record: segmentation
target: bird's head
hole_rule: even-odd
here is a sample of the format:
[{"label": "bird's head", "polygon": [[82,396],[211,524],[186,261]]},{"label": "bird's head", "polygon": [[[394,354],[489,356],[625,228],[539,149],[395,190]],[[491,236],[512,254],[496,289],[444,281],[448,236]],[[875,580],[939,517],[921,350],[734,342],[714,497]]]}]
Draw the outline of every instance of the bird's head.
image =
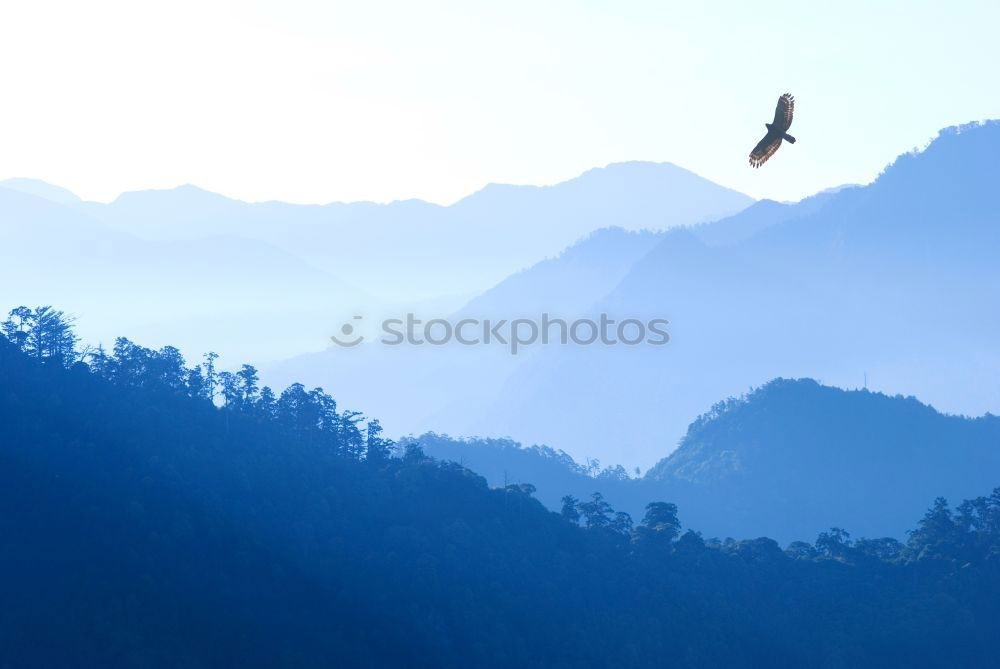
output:
[{"label": "bird's head", "polygon": [[772,124],[770,123],[765,123],[765,127],[766,127],[768,131],[770,131],[772,127]]}]

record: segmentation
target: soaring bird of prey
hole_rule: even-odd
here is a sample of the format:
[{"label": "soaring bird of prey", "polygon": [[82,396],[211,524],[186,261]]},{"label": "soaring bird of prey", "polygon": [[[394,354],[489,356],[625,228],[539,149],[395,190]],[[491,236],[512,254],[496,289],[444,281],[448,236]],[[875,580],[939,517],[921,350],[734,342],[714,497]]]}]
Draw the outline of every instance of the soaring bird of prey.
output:
[{"label": "soaring bird of prey", "polygon": [[792,123],[794,108],[794,97],[787,93],[779,97],[773,123],[766,123],[767,133],[750,154],[750,163],[754,168],[758,168],[768,160],[779,148],[783,139],[795,144],[796,138],[786,133]]}]

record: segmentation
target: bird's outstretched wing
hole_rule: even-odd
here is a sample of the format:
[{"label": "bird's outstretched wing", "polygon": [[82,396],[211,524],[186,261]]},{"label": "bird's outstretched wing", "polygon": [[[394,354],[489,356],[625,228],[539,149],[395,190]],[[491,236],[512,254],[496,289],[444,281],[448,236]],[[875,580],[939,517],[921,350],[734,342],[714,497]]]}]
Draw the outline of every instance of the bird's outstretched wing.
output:
[{"label": "bird's outstretched wing", "polygon": [[775,153],[782,143],[782,139],[781,134],[773,131],[768,132],[760,142],[755,147],[750,155],[750,164],[755,168],[759,167],[763,164]]},{"label": "bird's outstretched wing", "polygon": [[780,133],[787,132],[792,123],[794,110],[794,98],[791,94],[787,93],[779,98],[776,108],[773,124],[773,128]]}]

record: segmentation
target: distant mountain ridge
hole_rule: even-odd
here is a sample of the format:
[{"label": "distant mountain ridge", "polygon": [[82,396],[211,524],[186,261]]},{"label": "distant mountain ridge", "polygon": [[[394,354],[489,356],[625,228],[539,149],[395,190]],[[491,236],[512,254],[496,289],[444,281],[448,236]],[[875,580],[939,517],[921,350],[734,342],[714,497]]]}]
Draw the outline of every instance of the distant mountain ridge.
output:
[{"label": "distant mountain ridge", "polygon": [[317,267],[328,268],[388,300],[421,299],[456,293],[456,285],[471,293],[488,288],[512,273],[554,255],[599,228],[617,226],[632,230],[661,229],[707,221],[736,213],[754,202],[751,198],[711,182],[670,163],[633,162],[613,164],[551,186],[528,186],[491,184],[447,207],[412,199],[384,204],[366,202],[299,205],[277,202],[250,203],[234,200],[194,187],[124,193],[111,204],[83,203],[88,213],[116,227],[150,239],[196,238],[206,236],[239,236],[261,240],[294,254]]},{"label": "distant mountain ridge", "polygon": [[660,240],[662,233],[647,230],[629,231],[614,227],[597,230],[553,258],[546,259],[530,267],[512,275],[467,303],[455,317],[475,316],[482,317],[537,317],[544,312],[565,318],[582,314],[617,285],[634,263]]},{"label": "distant mountain ridge", "polygon": [[56,203],[74,205],[82,202],[78,196],[69,190],[37,179],[21,178],[12,178],[0,181],[0,187],[36,196]]},{"label": "distant mountain ridge", "polygon": [[[316,338],[305,329],[278,330],[278,323],[291,320],[319,328],[344,306],[366,301],[363,291],[265,242],[236,238],[158,241],[145,240],[114,228],[81,210],[21,190],[0,187],[0,232],[5,242],[0,248],[0,283],[18,288],[5,297],[29,304],[58,304],[71,313],[82,315],[79,330],[89,343],[110,346],[121,331],[153,347],[173,342],[194,358],[207,351],[206,337],[213,334],[224,344],[223,352],[266,358],[268,348],[250,343],[251,337],[281,338],[286,350],[300,350]],[[18,304],[0,304],[4,313]]]},{"label": "distant mountain ridge", "polygon": [[760,200],[746,209],[734,215],[715,221],[698,224],[690,228],[691,232],[706,245],[711,247],[735,244],[746,240],[764,229],[785,221],[805,216],[819,210],[829,202],[835,193],[840,192],[844,188],[838,188],[819,193],[796,203],[781,203],[770,200]]}]

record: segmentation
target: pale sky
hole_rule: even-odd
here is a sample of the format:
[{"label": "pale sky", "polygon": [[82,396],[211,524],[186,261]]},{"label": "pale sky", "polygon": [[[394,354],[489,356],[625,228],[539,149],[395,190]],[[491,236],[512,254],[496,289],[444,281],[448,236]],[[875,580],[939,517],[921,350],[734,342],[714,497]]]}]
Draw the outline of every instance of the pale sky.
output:
[{"label": "pale sky", "polygon": [[[1000,116],[999,2],[729,2],[460,1],[403,2],[278,1],[50,2],[5,2],[0,13],[0,177],[34,177],[64,186],[88,199],[110,200],[123,191],[192,183],[239,199],[314,202],[419,198],[447,204],[492,182],[547,184],[565,180],[593,167],[624,160],[669,161],[755,197],[795,199],[833,185],[869,181],[897,154],[924,145],[941,127]],[[795,146],[785,146],[763,169],[751,170],[746,159],[771,117],[779,93],[796,95]]]}]

